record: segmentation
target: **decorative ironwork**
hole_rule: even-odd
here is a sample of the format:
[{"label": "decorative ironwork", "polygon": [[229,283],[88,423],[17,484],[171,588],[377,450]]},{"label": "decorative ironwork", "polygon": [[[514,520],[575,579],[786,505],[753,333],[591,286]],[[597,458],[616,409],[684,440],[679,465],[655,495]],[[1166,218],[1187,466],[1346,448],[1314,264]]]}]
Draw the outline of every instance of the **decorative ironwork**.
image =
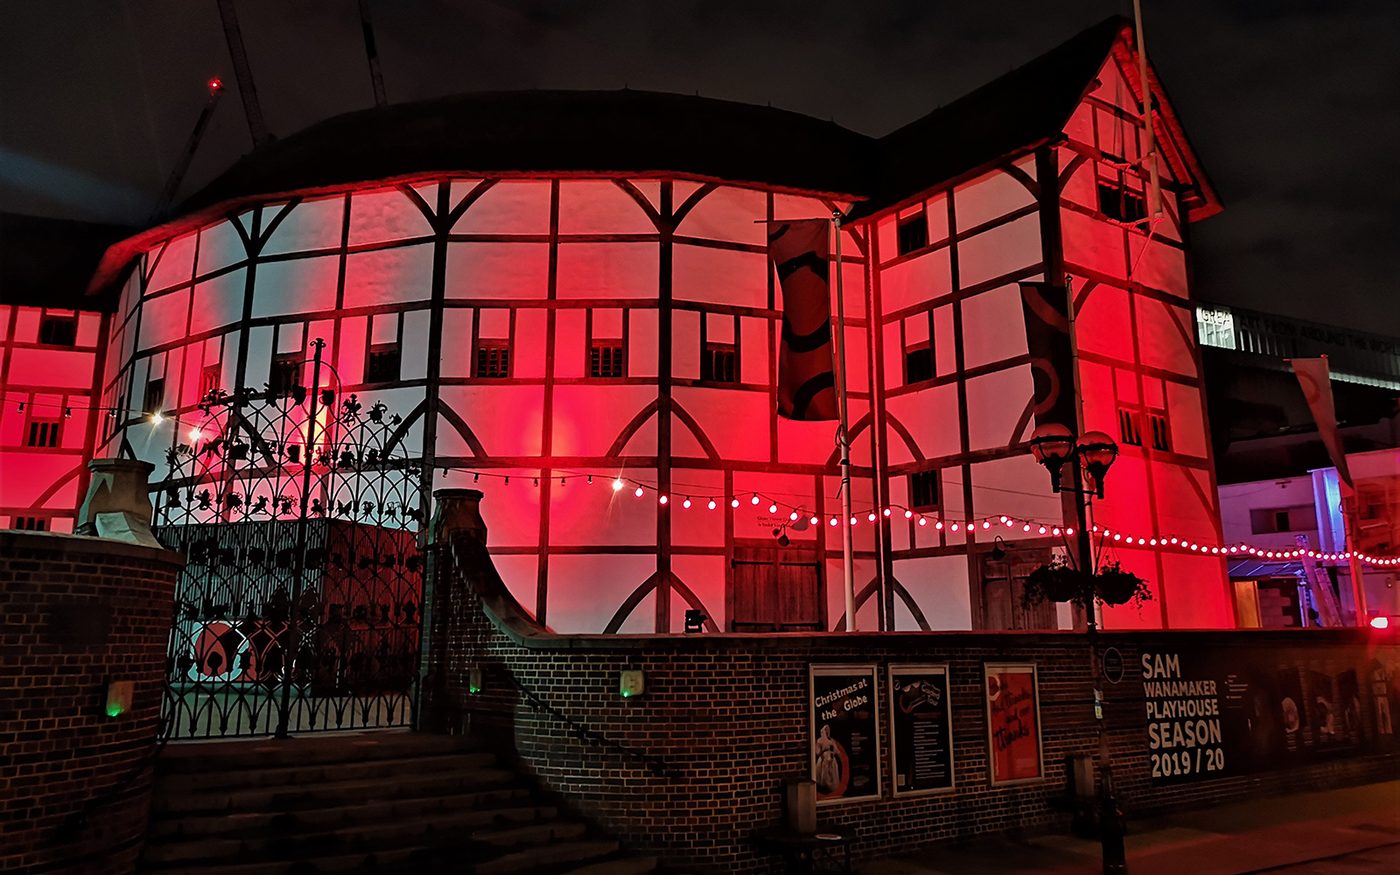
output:
[{"label": "decorative ironwork", "polygon": [[[424,563],[415,537],[423,522],[419,466],[401,454],[402,420],[377,402],[367,407],[354,395],[339,399],[333,390],[294,386],[211,394],[200,407],[202,417],[166,455],[166,477],[153,487],[158,538],[188,558],[178,586],[167,668],[164,723],[173,738],[212,737],[412,725],[416,705]],[[320,385],[320,341],[313,364],[312,385]]]}]

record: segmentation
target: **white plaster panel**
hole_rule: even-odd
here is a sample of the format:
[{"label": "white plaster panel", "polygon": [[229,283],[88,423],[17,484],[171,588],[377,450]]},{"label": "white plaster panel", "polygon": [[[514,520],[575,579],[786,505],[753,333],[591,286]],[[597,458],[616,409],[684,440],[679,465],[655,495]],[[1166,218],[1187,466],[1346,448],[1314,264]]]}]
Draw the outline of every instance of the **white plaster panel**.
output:
[{"label": "white plaster panel", "polygon": [[[558,555],[550,557],[549,605],[546,615],[549,626],[560,633],[601,633],[631,593],[655,571],[655,556],[605,555]],[[655,631],[655,595],[650,593],[635,608],[618,631],[628,635]]]},{"label": "white plaster panel", "polygon": [[962,314],[964,365],[969,369],[1025,354],[1027,350],[1023,309],[1019,285],[1006,285],[963,299]]},{"label": "white plaster panel", "polygon": [[[608,545],[613,546],[632,545],[655,546],[657,536],[656,521],[659,507],[655,492],[647,489],[640,499],[634,495],[632,481],[655,484],[655,469],[640,468],[596,473],[593,484],[571,480],[562,490],[557,487],[552,491],[550,533],[551,544],[562,546]],[[619,473],[627,481],[626,488],[615,492],[611,486],[612,479]]]},{"label": "white plaster panel", "polygon": [[770,420],[775,414],[771,408],[770,396],[765,392],[711,388],[676,387],[674,393],[708,436],[721,457],[728,460],[765,461],[769,458],[769,442],[768,431]]},{"label": "white plaster panel", "polygon": [[[600,456],[606,454],[625,426],[657,396],[655,386],[598,385],[559,385],[554,388],[554,413],[553,453],[560,456]],[[641,428],[655,446],[656,416],[652,416]],[[629,448],[625,453],[630,455],[636,452]]]},{"label": "white plaster panel", "polygon": [[[966,288],[1016,270],[1039,264],[1042,259],[1039,219],[1037,215],[1032,214],[1003,225],[997,226],[959,241],[958,245],[960,286]],[[959,215],[960,226],[964,222]]]},{"label": "white plaster panel", "polygon": [[[191,290],[186,289],[147,299],[143,304],[140,328],[140,347],[147,348],[173,342],[185,336]],[[46,379],[43,384],[52,384],[52,379]]]},{"label": "white plaster panel", "polygon": [[[722,631],[726,628],[726,575],[725,558],[721,556],[678,555],[671,558],[672,572],[687,586],[701,604],[701,608]],[[684,630],[684,612],[689,606],[680,592],[673,592],[671,631],[678,632]]]},{"label": "white plaster panel", "polygon": [[330,311],[335,309],[340,260],[336,255],[258,263],[253,302],[253,317],[261,317]]},{"label": "white plaster panel", "polygon": [[234,325],[241,320],[245,282],[244,268],[228,273],[196,285],[190,330],[190,334],[198,334],[217,327]]},{"label": "white plaster panel", "polygon": [[944,247],[882,269],[880,275],[880,292],[883,309],[888,313],[925,302],[943,296],[951,291],[951,276],[949,266],[949,250]]},{"label": "white plaster panel", "polygon": [[[959,453],[959,421],[956,385],[947,384],[889,398],[887,402],[887,410],[900,421],[916,439],[925,458],[936,458]],[[889,439],[891,449],[903,441],[892,434]]]},{"label": "white plaster panel", "polygon": [[[709,193],[687,214],[677,229],[679,235],[762,245],[766,243],[767,226],[760,221],[766,218],[767,196],[765,192],[731,187],[721,187]],[[777,218],[793,218],[796,216],[776,215]]]},{"label": "white plaster panel", "polygon": [[431,292],[432,248],[431,244],[355,253],[348,256],[344,291],[344,303],[347,308],[352,308],[402,302],[428,300]]},{"label": "white plaster panel", "polygon": [[638,233],[657,234],[655,225],[636,201],[611,180],[565,180],[560,183],[559,217],[559,234]]},{"label": "white plaster panel", "polygon": [[628,377],[658,377],[659,347],[659,312],[653,309],[634,309],[629,312],[629,346],[627,364]]},{"label": "white plaster panel", "polygon": [[[936,631],[959,631],[972,629],[972,619],[966,557],[961,556],[937,556],[898,560],[894,562],[894,575],[910,594],[922,613],[930,629]],[[896,597],[896,631],[914,631],[920,628],[900,598]]]},{"label": "white plaster panel", "polygon": [[[349,242],[352,246],[364,245],[429,236],[432,230],[421,210],[407,195],[397,189],[384,189],[377,191],[354,193],[351,198]],[[436,208],[436,204],[429,200],[429,208]]]},{"label": "white plaster panel", "polygon": [[[546,243],[489,242],[456,242],[449,244],[445,280],[445,292],[448,299],[545,299],[548,289],[549,249]],[[425,297],[430,289],[424,288]]]},{"label": "white plaster panel", "polygon": [[[541,451],[543,388],[538,386],[482,385],[476,386],[452,387],[453,406],[480,440],[487,453],[494,456],[513,456],[536,455]],[[443,396],[449,395],[444,387]]]},{"label": "white plaster panel", "polygon": [[[171,241],[160,255],[147,283],[147,292],[155,292],[171,286],[190,281],[193,273],[195,248],[198,234],[190,233]],[[157,250],[152,250],[148,255],[155,259]]]},{"label": "white plaster panel", "polygon": [[726,250],[676,243],[673,247],[673,296],[678,299],[707,303],[716,303],[759,308],[767,306],[768,275],[771,269],[767,254]]},{"label": "white plaster panel", "polygon": [[266,255],[335,248],[341,245],[345,202],[344,196],[302,202],[292,209],[283,219],[262,249],[262,254]]},{"label": "white plaster panel", "polygon": [[1005,447],[1012,440],[1015,427],[1032,395],[1033,385],[1029,366],[1021,366],[976,377],[967,382],[967,399],[970,449],[975,450]]},{"label": "white plaster panel", "polygon": [[1187,455],[1205,458],[1208,447],[1200,393],[1196,388],[1169,381],[1165,383],[1169,427],[1173,451]]},{"label": "white plaster panel", "polygon": [[650,298],[656,296],[659,266],[659,243],[615,243],[561,243],[558,248],[558,264],[556,284],[557,295],[561,298]]},{"label": "white plaster panel", "polygon": [[197,274],[202,276],[223,267],[244,261],[247,255],[242,239],[232,225],[230,220],[224,220],[201,229],[198,253]]},{"label": "white plaster panel", "polygon": [[[1011,175],[997,169],[969,183],[957,187],[954,193],[957,222],[961,228],[970,228],[1002,217],[1018,209],[1035,203],[1035,198],[1025,186]],[[1034,165],[1029,168],[1022,168],[1034,179]]]},{"label": "white plaster panel", "polygon": [[452,230],[455,234],[548,234],[550,229],[550,182],[533,180],[506,180],[495,184],[475,201],[464,213]]}]

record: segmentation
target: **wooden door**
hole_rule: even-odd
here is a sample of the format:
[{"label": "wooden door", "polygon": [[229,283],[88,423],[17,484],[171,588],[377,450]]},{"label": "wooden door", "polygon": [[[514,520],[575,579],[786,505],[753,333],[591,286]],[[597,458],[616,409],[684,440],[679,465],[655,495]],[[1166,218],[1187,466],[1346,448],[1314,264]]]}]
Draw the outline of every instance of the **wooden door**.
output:
[{"label": "wooden door", "polygon": [[995,559],[988,553],[980,556],[980,577],[981,589],[979,629],[998,630],[1037,630],[1057,628],[1055,604],[1044,602],[1028,606],[1024,602],[1024,581],[1031,571],[1050,560],[1049,551],[1016,547],[1007,551],[1003,558]]},{"label": "wooden door", "polygon": [[821,631],[824,627],[822,581],[821,571],[815,547],[783,546],[773,545],[736,545],[734,549],[729,600],[730,631]]}]

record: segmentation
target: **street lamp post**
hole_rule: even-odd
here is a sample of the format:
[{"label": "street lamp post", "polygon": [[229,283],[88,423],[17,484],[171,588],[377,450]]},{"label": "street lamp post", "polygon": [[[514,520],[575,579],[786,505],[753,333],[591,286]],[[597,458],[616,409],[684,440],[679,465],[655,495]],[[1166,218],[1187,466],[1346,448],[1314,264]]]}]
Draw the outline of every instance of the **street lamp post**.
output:
[{"label": "street lamp post", "polygon": [[[1090,582],[1096,572],[1089,522],[1093,499],[1104,497],[1104,478],[1118,455],[1118,446],[1108,434],[1098,431],[1087,432],[1076,440],[1069,428],[1056,424],[1044,424],[1035,430],[1030,442],[1034,457],[1050,474],[1053,493],[1070,492],[1076,496],[1078,515],[1075,567],[1086,577],[1086,620],[1093,694],[1093,708],[1099,743],[1099,832],[1104,875],[1127,875],[1124,841],[1125,824],[1114,795],[1108,740],[1104,719],[1102,682],[1098,657],[1098,629],[1095,600]],[[1073,462],[1073,484],[1066,486],[1062,481],[1062,472],[1066,462]]]}]

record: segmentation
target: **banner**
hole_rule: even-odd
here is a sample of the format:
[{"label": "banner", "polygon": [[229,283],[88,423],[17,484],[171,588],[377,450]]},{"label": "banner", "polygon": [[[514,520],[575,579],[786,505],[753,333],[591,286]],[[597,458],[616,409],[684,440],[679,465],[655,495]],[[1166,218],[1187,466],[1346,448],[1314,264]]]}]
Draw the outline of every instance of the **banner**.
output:
[{"label": "banner", "polygon": [[834,377],[833,339],[829,282],[831,221],[823,218],[776,224],[770,228],[769,253],[777,272],[782,294],[782,322],[778,369],[778,414],[796,420],[834,420],[839,416]]},{"label": "banner", "polygon": [[1039,706],[1036,668],[1033,663],[986,663],[984,667],[990,773],[991,784],[995,785],[1040,780],[1043,775]]},{"label": "banner", "polygon": [[1327,357],[1297,358],[1289,360],[1314,420],[1318,428],[1319,435],[1327,449],[1342,482],[1349,491],[1354,486],[1338,429],[1336,413],[1330,382],[1330,372]]},{"label": "banner", "polygon": [[1391,717],[1396,698],[1391,669],[1378,651],[1371,655],[1342,651],[1283,651],[1266,649],[1220,648],[1195,651],[1145,650],[1141,655],[1150,774],[1154,783],[1178,783],[1238,775],[1395,747],[1394,727]]},{"label": "banner", "polygon": [[876,668],[872,665],[856,666],[811,666],[809,675],[812,778],[816,784],[818,804],[880,798]]},{"label": "banner", "polygon": [[1040,282],[1020,284],[1027,345],[1033,377],[1033,411],[1037,427],[1051,423],[1063,425],[1073,434],[1079,433],[1076,405],[1072,346],[1070,333],[1068,291],[1065,286]]},{"label": "banner", "polygon": [[951,789],[954,785],[948,669],[947,665],[890,665],[888,669],[890,706],[891,760],[895,795],[926,793]]}]

